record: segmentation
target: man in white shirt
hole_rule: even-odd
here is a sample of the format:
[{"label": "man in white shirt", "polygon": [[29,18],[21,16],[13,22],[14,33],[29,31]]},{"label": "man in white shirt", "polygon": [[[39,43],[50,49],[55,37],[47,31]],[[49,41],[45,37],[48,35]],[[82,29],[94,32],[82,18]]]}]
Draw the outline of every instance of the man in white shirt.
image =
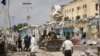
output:
[{"label": "man in white shirt", "polygon": [[36,43],[35,40],[35,36],[34,34],[31,38],[31,52],[34,52],[35,47]]},{"label": "man in white shirt", "polygon": [[62,48],[63,46],[63,51],[65,56],[72,56],[73,50],[73,44],[70,40],[69,41],[70,37],[66,37],[66,39],[63,43]]},{"label": "man in white shirt", "polygon": [[35,56],[35,48],[36,44],[35,39],[35,35],[34,35],[32,36],[31,37],[31,46],[30,44],[31,51],[30,56]]}]

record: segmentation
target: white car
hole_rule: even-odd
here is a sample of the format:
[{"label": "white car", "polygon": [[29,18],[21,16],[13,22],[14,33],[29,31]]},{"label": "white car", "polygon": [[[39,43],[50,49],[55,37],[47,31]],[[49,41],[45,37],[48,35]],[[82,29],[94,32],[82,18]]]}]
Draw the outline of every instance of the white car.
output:
[{"label": "white car", "polygon": [[96,45],[97,43],[97,41],[93,40],[88,40],[87,39],[86,44],[92,45]]}]

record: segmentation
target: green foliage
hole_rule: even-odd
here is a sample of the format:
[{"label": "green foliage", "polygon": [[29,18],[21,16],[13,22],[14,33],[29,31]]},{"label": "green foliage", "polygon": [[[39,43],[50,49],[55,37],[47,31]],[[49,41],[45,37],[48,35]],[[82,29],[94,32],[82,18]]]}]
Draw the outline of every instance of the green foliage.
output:
[{"label": "green foliage", "polygon": [[15,25],[13,26],[13,30],[18,32],[20,28],[24,27],[28,25],[27,23],[21,23],[17,25]]}]

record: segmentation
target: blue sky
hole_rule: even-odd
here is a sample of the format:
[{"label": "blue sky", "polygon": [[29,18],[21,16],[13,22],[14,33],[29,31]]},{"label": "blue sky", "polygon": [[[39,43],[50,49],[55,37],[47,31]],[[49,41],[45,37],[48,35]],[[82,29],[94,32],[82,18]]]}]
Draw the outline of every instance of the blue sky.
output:
[{"label": "blue sky", "polygon": [[[48,16],[50,9],[50,5],[57,5],[66,4],[71,1],[73,0],[9,0],[10,4],[9,2],[10,6],[9,4],[9,13],[12,26],[14,24],[16,24],[26,22],[27,22],[27,18],[26,20],[27,14],[27,9],[25,5],[23,5],[23,2],[28,1],[32,3],[33,4],[29,6],[28,11],[28,16],[29,14],[31,18],[30,19],[29,23],[32,24],[43,24],[48,20],[49,16]],[[3,26],[3,16],[1,12],[2,12],[2,6],[4,5],[0,4],[0,26]],[[59,2],[57,2],[54,1],[58,1]],[[52,2],[56,2],[55,3],[54,3]]]}]

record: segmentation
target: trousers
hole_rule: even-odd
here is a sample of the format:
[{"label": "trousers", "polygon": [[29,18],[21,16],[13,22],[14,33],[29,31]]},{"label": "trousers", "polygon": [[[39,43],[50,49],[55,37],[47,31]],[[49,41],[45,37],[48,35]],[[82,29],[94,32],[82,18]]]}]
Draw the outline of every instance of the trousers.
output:
[{"label": "trousers", "polygon": [[35,46],[34,44],[31,44],[31,52],[34,52]]},{"label": "trousers", "polygon": [[72,54],[71,50],[65,50],[64,55],[65,56],[72,56]]}]

